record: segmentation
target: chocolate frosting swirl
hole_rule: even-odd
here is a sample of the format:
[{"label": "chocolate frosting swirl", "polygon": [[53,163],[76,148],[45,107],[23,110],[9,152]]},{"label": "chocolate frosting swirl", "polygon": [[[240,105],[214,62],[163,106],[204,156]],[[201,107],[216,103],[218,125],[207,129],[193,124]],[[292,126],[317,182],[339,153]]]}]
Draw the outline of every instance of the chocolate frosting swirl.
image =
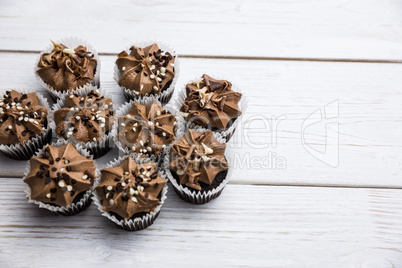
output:
[{"label": "chocolate frosting swirl", "polygon": [[169,168],[179,176],[180,184],[193,188],[197,190],[201,190],[200,182],[211,185],[216,175],[220,172],[228,169],[228,165],[225,159],[224,152],[225,154],[226,144],[220,143],[215,139],[212,131],[208,130],[203,133],[197,132],[189,129],[184,136],[174,142],[171,147],[171,155]]},{"label": "chocolate frosting swirl", "polygon": [[31,194],[30,198],[41,202],[58,206],[65,207],[71,205],[76,197],[81,193],[88,191],[92,186],[96,177],[96,167],[93,160],[88,159],[80,154],[72,144],[68,144],[58,147],[48,145],[40,156],[31,158],[30,161],[31,169],[24,182],[28,184],[31,190]]},{"label": "chocolate frosting swirl", "polygon": [[229,122],[242,114],[238,104],[243,94],[232,90],[232,85],[229,81],[223,80],[216,80],[205,74],[200,79],[196,79],[192,84],[186,84],[186,90],[187,96],[180,110],[187,121],[189,121],[203,127],[211,126],[212,129],[225,130],[230,126]]},{"label": "chocolate frosting swirl", "polygon": [[123,86],[127,89],[133,90],[136,95],[142,96],[148,94],[158,94],[167,89],[175,76],[174,67],[175,56],[172,56],[169,52],[165,52],[160,49],[156,43],[144,48],[133,46],[130,49],[130,55],[125,51],[123,51],[119,54],[116,63],[121,75],[118,85]]},{"label": "chocolate frosting swirl", "polygon": [[73,138],[79,142],[88,142],[99,141],[103,136],[109,132],[113,124],[114,120],[113,103],[112,99],[101,96],[98,90],[93,90],[83,97],[76,94],[72,95],[67,95],[65,101],[65,107],[55,111],[54,116],[56,124],[56,133],[65,139]]},{"label": "chocolate frosting swirl", "polygon": [[37,73],[43,81],[56,91],[65,91],[77,88],[94,81],[94,76],[97,65],[97,60],[93,58],[95,55],[88,51],[86,47],[81,45],[75,48],[69,48],[62,44],[57,44],[52,41],[54,47],[51,53],[43,53],[40,57],[40,59],[37,65],[38,68]]},{"label": "chocolate frosting swirl", "polygon": [[102,200],[103,210],[115,213],[126,220],[130,219],[134,216],[141,216],[137,213],[145,213],[152,212],[160,203],[161,198],[160,194],[167,182],[159,176],[159,169],[156,163],[152,162],[142,164],[138,164],[127,155],[120,165],[116,167],[101,170],[101,182],[95,189]]},{"label": "chocolate frosting swirl", "polygon": [[154,102],[152,102],[147,105],[143,105],[134,103],[129,111],[126,115],[119,117],[118,122],[118,140],[122,143],[123,147],[129,148],[132,152],[147,155],[158,155],[174,140],[175,134],[174,129],[176,124],[175,117],[170,112],[166,111],[158,104]]},{"label": "chocolate frosting swirl", "polygon": [[28,94],[20,93],[14,90],[7,91],[0,101],[0,144],[9,145],[26,142],[35,136],[42,133],[47,125],[47,116],[48,112],[46,108],[40,104],[37,95],[33,92]]}]

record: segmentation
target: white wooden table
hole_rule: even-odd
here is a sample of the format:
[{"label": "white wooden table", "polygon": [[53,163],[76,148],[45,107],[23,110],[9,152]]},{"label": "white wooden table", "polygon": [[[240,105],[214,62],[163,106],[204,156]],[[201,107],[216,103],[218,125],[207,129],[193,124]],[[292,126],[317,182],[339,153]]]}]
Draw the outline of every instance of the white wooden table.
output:
[{"label": "white wooden table", "polygon": [[[113,94],[114,102],[123,103],[124,99],[113,78],[113,65],[117,53],[136,40],[160,39],[175,48],[181,56],[181,72],[176,90],[180,90],[186,81],[204,73],[223,76],[239,85],[247,96],[249,105],[241,127],[229,145],[236,154],[231,180],[220,198],[202,206],[191,205],[178,198],[171,188],[161,213],[154,225],[143,231],[131,233],[118,229],[98,213],[94,206],[74,217],[56,216],[27,203],[21,178],[26,162],[0,157],[0,267],[118,267],[122,265],[156,267],[184,266],[317,267],[402,267],[402,63],[402,2],[397,0],[281,1],[192,1],[103,1],[22,1],[0,0],[0,88],[28,88],[45,94],[34,78],[33,67],[39,52],[53,40],[69,36],[81,37],[93,44],[102,57],[101,86]],[[100,167],[119,154],[116,149],[98,161]]]}]

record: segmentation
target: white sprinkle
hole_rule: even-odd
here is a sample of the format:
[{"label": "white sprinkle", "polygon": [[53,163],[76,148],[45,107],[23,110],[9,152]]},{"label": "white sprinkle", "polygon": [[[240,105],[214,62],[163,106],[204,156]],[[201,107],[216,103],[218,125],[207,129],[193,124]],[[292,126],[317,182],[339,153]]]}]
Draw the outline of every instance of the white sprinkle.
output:
[{"label": "white sprinkle", "polygon": [[134,195],[135,194],[135,190],[132,188],[131,187],[129,191],[130,195]]},{"label": "white sprinkle", "polygon": [[67,164],[69,163],[69,160],[65,160],[64,163]]},{"label": "white sprinkle", "polygon": [[108,105],[104,105],[104,109],[108,109]]},{"label": "white sprinkle", "polygon": [[138,202],[137,201],[136,197],[132,197],[132,201],[134,202]]},{"label": "white sprinkle", "polygon": [[95,120],[95,116],[92,116],[91,119],[92,121]]},{"label": "white sprinkle", "polygon": [[60,172],[63,172],[64,170],[64,168],[62,168],[61,167]]},{"label": "white sprinkle", "polygon": [[73,189],[74,188],[70,185],[68,185],[67,188],[68,191],[72,191]]},{"label": "white sprinkle", "polygon": [[157,115],[158,117],[161,113],[158,109],[156,113]]},{"label": "white sprinkle", "polygon": [[159,90],[157,86],[155,86],[152,88],[156,91],[158,91]]},{"label": "white sprinkle", "polygon": [[162,134],[165,138],[166,134],[164,131]]},{"label": "white sprinkle", "polygon": [[151,79],[154,79],[155,77],[154,73],[153,75],[152,73],[150,76]]},{"label": "white sprinkle", "polygon": [[126,172],[123,174],[128,175],[129,175],[129,172]]},{"label": "white sprinkle", "polygon": [[134,93],[137,95],[139,95],[139,92],[134,90]]},{"label": "white sprinkle", "polygon": [[76,116],[76,118],[75,116],[76,120],[80,120],[80,116]]},{"label": "white sprinkle", "polygon": [[152,121],[148,121],[148,125],[151,126],[153,125],[153,122]]},{"label": "white sprinkle", "polygon": [[95,142],[98,140],[94,137],[93,140]]},{"label": "white sprinkle", "polygon": [[150,56],[149,59],[150,63],[152,60],[152,58]]},{"label": "white sprinkle", "polygon": [[109,203],[112,207],[115,203],[113,199],[110,199],[109,202]]},{"label": "white sprinkle", "polygon": [[109,195],[109,191],[107,194],[106,192],[106,199],[108,199]]},{"label": "white sprinkle", "polygon": [[73,132],[67,132],[67,136],[72,136],[73,134]]},{"label": "white sprinkle", "polygon": [[25,113],[22,111],[20,112],[18,113],[22,115]]},{"label": "white sprinkle", "polygon": [[125,184],[127,183],[123,182],[120,184],[124,187],[127,185]]},{"label": "white sprinkle", "polygon": [[10,125],[9,124],[8,129],[12,129],[12,126]]},{"label": "white sprinkle", "polygon": [[102,122],[100,125],[101,128],[104,128],[105,126],[104,122],[103,124]]},{"label": "white sprinkle", "polygon": [[132,126],[136,127],[138,124],[139,123],[136,123]]},{"label": "white sprinkle", "polygon": [[125,124],[126,123],[121,123],[121,127],[122,125],[124,128]]},{"label": "white sprinkle", "polygon": [[75,107],[75,110],[78,111],[79,111],[79,107]]},{"label": "white sprinkle", "polygon": [[38,125],[39,123],[36,121],[34,121],[34,124]]},{"label": "white sprinkle", "polygon": [[174,67],[174,63],[171,63],[170,66]]},{"label": "white sprinkle", "polygon": [[51,198],[51,194],[49,192],[46,196],[47,198]]},{"label": "white sprinkle", "polygon": [[155,65],[151,65],[150,69],[152,70],[155,69]]},{"label": "white sprinkle", "polygon": [[143,191],[144,189],[144,187],[140,185],[137,187],[138,191]]},{"label": "white sprinkle", "polygon": [[29,118],[29,122],[31,122],[31,124],[34,120],[35,119]]},{"label": "white sprinkle", "polygon": [[163,143],[162,148],[166,148],[166,145],[164,144]]},{"label": "white sprinkle", "polygon": [[[83,177],[82,175],[82,180],[87,180],[88,178],[87,174],[86,176],[85,174]],[[66,159],[66,161],[67,161],[67,160]]]},{"label": "white sprinkle", "polygon": [[70,95],[71,100],[74,96],[75,95]]},{"label": "white sprinkle", "polygon": [[59,187],[64,187],[65,186],[64,182],[61,181],[58,183]]},{"label": "white sprinkle", "polygon": [[22,117],[19,117],[18,120],[21,121],[25,118]]},{"label": "white sprinkle", "polygon": [[152,167],[153,166],[147,166],[147,170],[150,170]]},{"label": "white sprinkle", "polygon": [[136,128],[134,127],[132,128],[133,132],[136,132]]},{"label": "white sprinkle", "polygon": [[154,124],[157,126],[159,126],[159,123],[157,122]]},{"label": "white sprinkle", "polygon": [[140,87],[140,90],[141,92],[144,86],[142,84]]},{"label": "white sprinkle", "polygon": [[161,67],[160,71],[162,72],[160,73],[165,73],[166,72],[166,68],[162,67]]},{"label": "white sprinkle", "polygon": [[129,114],[127,114],[127,118],[131,118],[131,115]]},{"label": "white sprinkle", "polygon": [[157,79],[160,83],[162,80],[162,79],[158,77]]},{"label": "white sprinkle", "polygon": [[76,108],[73,107],[71,107],[70,110],[72,111]]},{"label": "white sprinkle", "polygon": [[124,65],[122,68],[122,70],[123,72],[126,68]]},{"label": "white sprinkle", "polygon": [[131,148],[134,152],[136,150],[135,146],[134,146]]},{"label": "white sprinkle", "polygon": [[107,189],[108,191],[112,191],[113,189],[113,187],[112,186],[108,186]]},{"label": "white sprinkle", "polygon": [[140,140],[140,145],[143,146],[144,146],[144,144],[142,140]]},{"label": "white sprinkle", "polygon": [[148,172],[144,175],[147,177],[151,176],[150,175],[150,172]]},{"label": "white sprinkle", "polygon": [[152,148],[151,147],[147,147],[147,149],[150,153],[152,150]]},{"label": "white sprinkle", "polygon": [[141,67],[145,67],[146,66],[142,63],[141,62]]},{"label": "white sprinkle", "polygon": [[93,108],[90,110],[93,112],[96,110]]}]

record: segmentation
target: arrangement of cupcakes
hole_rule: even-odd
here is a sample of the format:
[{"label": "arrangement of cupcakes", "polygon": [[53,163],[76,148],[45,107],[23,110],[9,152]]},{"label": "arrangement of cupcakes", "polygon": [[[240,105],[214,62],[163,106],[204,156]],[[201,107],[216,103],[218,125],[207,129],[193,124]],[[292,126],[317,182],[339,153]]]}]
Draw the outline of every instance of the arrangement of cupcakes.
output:
[{"label": "arrangement of cupcakes", "polygon": [[78,143],[84,148],[88,149],[96,159],[106,154],[113,146],[113,136],[111,131],[114,121],[114,107],[112,97],[104,97],[100,90],[89,86],[93,89],[88,93],[84,95],[79,95],[78,93],[62,96],[53,107],[54,118],[56,126],[55,131],[58,137],[70,141],[75,144]]},{"label": "arrangement of cupcakes", "polygon": [[[42,86],[56,101],[51,111],[46,99],[39,94],[23,90],[6,90],[0,99],[0,151],[12,158],[29,160],[23,180],[29,202],[55,213],[68,216],[76,215],[87,208],[93,201],[101,214],[120,228],[129,231],[137,231],[149,227],[156,220],[166,199],[169,181],[179,197],[192,204],[204,204],[219,196],[227,183],[231,170],[228,160],[227,142],[232,136],[241,119],[245,106],[244,98],[237,88],[229,81],[204,75],[187,84],[173,105],[168,104],[173,94],[179,73],[179,64],[176,52],[168,46],[159,42],[136,43],[117,55],[114,71],[114,79],[128,101],[116,111],[114,101],[100,87],[100,63],[98,55],[92,46],[83,40],[70,38],[55,42],[41,53],[35,67],[35,75]],[[119,158],[109,162],[102,168],[98,168],[94,160],[107,154],[116,144],[121,154]],[[50,144],[53,131],[58,140]]]}]

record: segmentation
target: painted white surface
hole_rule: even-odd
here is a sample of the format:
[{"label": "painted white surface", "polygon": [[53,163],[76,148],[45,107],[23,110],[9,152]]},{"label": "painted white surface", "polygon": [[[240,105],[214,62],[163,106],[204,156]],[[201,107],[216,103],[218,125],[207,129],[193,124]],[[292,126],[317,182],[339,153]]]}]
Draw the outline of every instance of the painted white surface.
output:
[{"label": "painted white surface", "polygon": [[87,37],[100,52],[116,53],[134,40],[156,38],[169,43],[182,55],[246,56],[261,57],[357,59],[370,60],[402,60],[402,26],[401,21],[402,3],[397,0],[333,0],[263,1],[259,0],[249,1],[235,0],[215,1],[211,0],[197,1],[165,1],[161,0],[131,1],[88,1],[70,0],[67,5],[57,1],[26,1],[1,0],[0,25],[1,32],[0,49],[17,50],[39,50],[48,45],[48,39],[72,36]]},{"label": "painted white surface", "polygon": [[[248,154],[254,159],[267,159],[269,152],[286,161],[285,168],[242,167],[237,162],[231,181],[219,199],[202,206],[195,206],[180,200],[171,189],[160,216],[150,228],[136,233],[128,233],[117,228],[100,215],[93,205],[85,213],[72,217],[55,216],[26,202],[21,178],[26,163],[8,159],[0,154],[0,267],[119,267],[123,265],[155,267],[184,266],[313,267],[402,267],[402,152],[402,126],[401,105],[402,65],[395,63],[367,63],[371,61],[398,62],[402,57],[402,31],[401,2],[396,0],[310,1],[194,1],[191,5],[182,1],[113,1],[86,2],[73,0],[64,3],[49,1],[22,1],[0,0],[0,88],[28,88],[45,94],[33,77],[33,67],[39,50],[48,45],[49,40],[69,36],[86,37],[102,54],[101,83],[119,105],[125,101],[112,77],[114,55],[134,40],[159,39],[169,43],[183,56],[178,91],[188,80],[204,73],[220,75],[238,84],[247,95],[249,105],[244,118],[245,128],[238,130],[230,145],[240,158]],[[266,130],[256,131],[262,124],[257,115],[280,120],[276,132]],[[304,134],[306,150],[302,141],[302,125],[320,117],[308,117],[317,111],[325,112],[329,120],[306,127]],[[334,152],[335,144],[324,146],[337,140],[336,128],[339,126],[339,157],[326,157],[316,151]],[[97,161],[100,166],[118,155],[116,149]],[[249,142],[270,145],[265,148],[257,148]],[[335,123],[325,132],[327,122]],[[253,57],[261,60],[247,60],[243,57]]]}]

